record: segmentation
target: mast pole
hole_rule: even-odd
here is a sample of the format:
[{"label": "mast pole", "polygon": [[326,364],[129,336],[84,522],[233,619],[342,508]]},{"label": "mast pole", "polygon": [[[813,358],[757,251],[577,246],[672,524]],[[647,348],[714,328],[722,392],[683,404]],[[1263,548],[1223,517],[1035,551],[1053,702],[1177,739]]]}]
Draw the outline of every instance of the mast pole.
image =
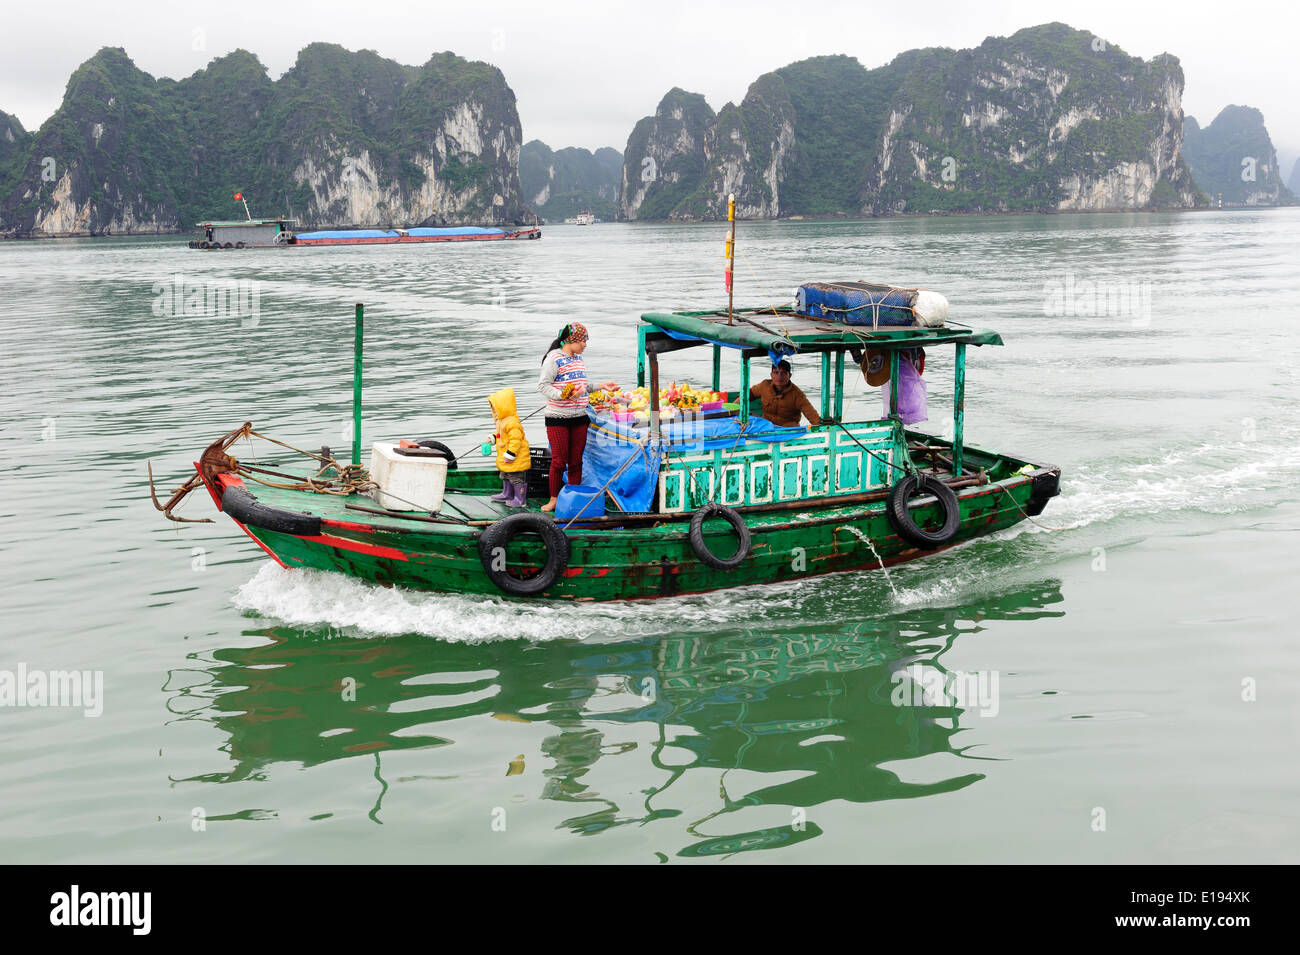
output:
[{"label": "mast pole", "polygon": [[361,419],[362,397],[362,357],[363,335],[363,303],[357,302],[355,308],[354,357],[353,405],[353,428],[352,465],[361,465]]},{"label": "mast pole", "polygon": [[952,446],[952,475],[959,477],[963,474],[965,381],[966,361],[966,344],[958,343],[955,347],[954,400],[954,438]]},{"label": "mast pole", "polygon": [[656,439],[660,438],[661,412],[659,394],[659,370],[657,353],[652,351],[648,354],[649,378],[650,434]]},{"label": "mast pole", "polygon": [[735,197],[733,192],[728,198],[728,219],[730,223],[730,235],[726,243],[726,251],[728,263],[726,273],[726,285],[728,293],[728,325],[734,325],[734,262],[735,240]]}]

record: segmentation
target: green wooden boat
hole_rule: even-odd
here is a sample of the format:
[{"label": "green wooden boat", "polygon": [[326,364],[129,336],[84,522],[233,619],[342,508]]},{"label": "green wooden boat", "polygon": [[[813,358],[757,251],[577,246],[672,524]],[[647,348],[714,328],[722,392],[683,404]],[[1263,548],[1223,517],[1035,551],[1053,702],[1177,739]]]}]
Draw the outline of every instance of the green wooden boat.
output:
[{"label": "green wooden boat", "polygon": [[[604,435],[605,450],[626,448],[625,466],[605,483],[611,510],[601,516],[557,520],[536,511],[538,500],[522,511],[488,499],[501,485],[495,469],[454,468],[448,471],[442,502],[436,513],[388,510],[367,493],[356,442],[351,467],[335,463],[326,449],[302,468],[245,465],[226,453],[237,440],[256,433],[248,423],[215,441],[196,464],[198,473],[178,494],[203,482],[216,504],[276,561],[287,568],[310,568],[347,574],[385,585],[458,593],[571,600],[625,600],[687,594],[843,572],[866,571],[921,557],[1036,516],[1058,491],[1060,469],[963,444],[966,347],[1002,345],[996,332],[963,327],[853,326],[800,316],[788,308],[645,314],[638,329],[637,382],[650,385],[650,421],[643,429],[594,416],[593,435]],[[749,395],[751,360],[798,353],[821,362],[821,425],[807,429],[774,429],[743,399],[733,417],[710,416],[706,431],[695,421],[667,423],[658,404],[660,361],[679,349],[712,348],[714,389],[719,391],[724,356],[740,357],[740,397]],[[897,416],[843,423],[846,366],[855,375],[862,348],[886,351],[894,383],[902,350],[952,346],[955,359],[953,441],[906,428]],[[620,510],[617,489],[637,467],[651,482],[640,511]],[[359,420],[361,309],[358,305],[356,413]]]}]

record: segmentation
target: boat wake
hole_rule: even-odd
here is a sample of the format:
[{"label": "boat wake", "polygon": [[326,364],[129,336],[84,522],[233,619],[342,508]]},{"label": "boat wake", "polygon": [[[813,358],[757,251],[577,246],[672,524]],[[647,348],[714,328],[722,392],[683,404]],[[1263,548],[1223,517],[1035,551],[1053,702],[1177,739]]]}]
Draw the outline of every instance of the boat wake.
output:
[{"label": "boat wake", "polygon": [[268,561],[233,596],[233,603],[241,610],[308,630],[342,636],[392,636],[414,633],[464,643],[522,639],[534,642],[562,639],[600,641],[678,630],[689,631],[739,626],[775,626],[799,617],[810,582],[726,591],[651,601],[576,604],[538,601],[516,602],[499,598],[386,588],[342,575],[306,569],[287,570]]},{"label": "boat wake", "polygon": [[1052,500],[1037,524],[1026,521],[993,536],[1000,541],[1051,530],[1071,530],[1126,517],[1152,517],[1175,512],[1196,511],[1207,514],[1232,514],[1268,507],[1294,498],[1300,477],[1300,439],[1281,443],[1246,441],[1201,444],[1196,447],[1163,451],[1150,459],[1103,465],[1084,464],[1064,468],[1060,496]]},{"label": "boat wake", "polygon": [[246,614],[274,620],[316,636],[359,638],[416,634],[458,643],[522,640],[537,643],[563,639],[609,644],[635,637],[744,630],[771,633],[793,628],[803,632],[842,632],[848,629],[888,630],[921,610],[945,611],[995,599],[1026,586],[1037,587],[1042,567],[1007,554],[1008,545],[979,548],[980,541],[970,541],[923,561],[891,568],[889,580],[878,570],[856,571],[767,585],[757,584],[706,593],[649,600],[574,604],[545,601],[508,601],[497,598],[386,588],[337,574],[305,569],[288,570],[268,562],[234,594],[233,603]]}]

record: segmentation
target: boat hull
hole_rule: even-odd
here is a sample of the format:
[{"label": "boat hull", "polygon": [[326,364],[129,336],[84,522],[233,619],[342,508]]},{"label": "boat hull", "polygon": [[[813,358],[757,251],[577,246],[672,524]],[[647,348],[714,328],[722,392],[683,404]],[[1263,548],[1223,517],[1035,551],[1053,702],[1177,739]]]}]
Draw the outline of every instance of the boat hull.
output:
[{"label": "boat hull", "polygon": [[[732,571],[710,568],[697,557],[689,541],[689,515],[643,526],[568,528],[571,554],[566,569],[541,598],[584,601],[633,600],[704,592],[746,585],[769,584],[834,573],[869,570],[913,560],[1011,526],[1036,513],[1057,490],[1058,470],[1045,469],[955,491],[961,515],[956,535],[941,548],[923,549],[900,537],[891,525],[884,500],[819,507],[811,502],[799,509],[744,514],[753,541],[748,557]],[[505,597],[485,571],[477,544],[484,527],[407,523],[390,517],[347,519],[321,517],[318,522],[278,524],[253,514],[240,527],[282,566],[342,573],[386,586]],[[545,553],[539,541],[518,539],[507,547],[507,568],[521,575],[544,564]],[[735,537],[728,529],[704,534],[711,551],[722,556],[735,552]],[[913,505],[912,516],[920,525],[941,520],[940,505],[931,497]],[[218,502],[226,487],[243,486],[237,475],[223,474],[210,486]]]}]

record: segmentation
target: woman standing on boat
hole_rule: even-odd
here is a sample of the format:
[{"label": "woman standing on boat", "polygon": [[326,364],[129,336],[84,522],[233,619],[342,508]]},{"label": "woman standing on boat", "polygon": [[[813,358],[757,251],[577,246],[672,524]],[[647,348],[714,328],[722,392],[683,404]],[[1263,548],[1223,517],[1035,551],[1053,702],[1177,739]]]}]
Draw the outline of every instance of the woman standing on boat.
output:
[{"label": "woman standing on boat", "polygon": [[[587,438],[589,391],[584,361],[581,356],[587,345],[588,333],[583,325],[575,322],[566,325],[551,343],[543,360],[538,390],[547,400],[545,424],[552,456],[549,474],[550,499],[540,510],[547,512],[555,510],[567,467],[569,485],[581,484],[583,454]],[[615,382],[606,382],[599,387],[610,390],[618,388]]]}]

